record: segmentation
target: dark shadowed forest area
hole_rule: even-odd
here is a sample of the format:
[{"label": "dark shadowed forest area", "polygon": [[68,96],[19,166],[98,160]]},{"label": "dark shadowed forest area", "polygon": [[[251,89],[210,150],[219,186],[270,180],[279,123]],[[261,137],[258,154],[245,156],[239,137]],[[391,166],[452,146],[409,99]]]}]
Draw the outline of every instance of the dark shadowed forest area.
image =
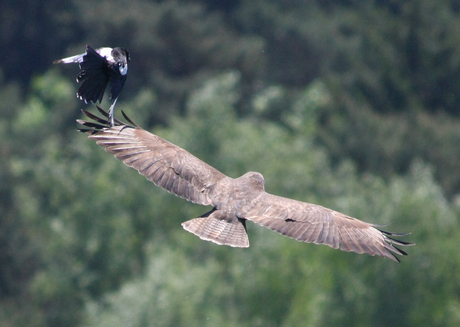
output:
[{"label": "dark shadowed forest area", "polygon": [[[0,290],[0,326],[117,326],[458,326],[460,322],[460,0],[359,1],[349,0],[197,0],[191,1],[175,0],[3,0],[0,4]],[[403,240],[416,243],[399,264],[390,260],[336,250],[323,246],[298,242],[248,222],[249,249],[230,248],[203,241],[183,229],[180,224],[210,210],[169,194],[117,160],[77,130],[82,108],[97,112],[76,97],[78,65],[53,65],[54,60],[84,52],[86,43],[94,47],[126,47],[132,55],[127,82],[114,110],[118,119],[122,109],[138,125],[186,149],[232,178],[254,170],[264,175],[268,192],[302,201],[319,204],[396,232],[412,232]],[[101,107],[109,108],[107,92]]]}]

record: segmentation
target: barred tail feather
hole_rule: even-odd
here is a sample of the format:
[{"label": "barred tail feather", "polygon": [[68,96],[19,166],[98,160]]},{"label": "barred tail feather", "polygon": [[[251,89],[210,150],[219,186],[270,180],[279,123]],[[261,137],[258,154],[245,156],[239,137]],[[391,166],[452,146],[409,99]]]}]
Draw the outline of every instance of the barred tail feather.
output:
[{"label": "barred tail feather", "polygon": [[213,242],[220,245],[227,245],[233,247],[240,247],[242,248],[249,247],[249,241],[244,222],[246,221],[235,218],[235,220],[229,221],[225,219],[219,219],[219,211],[211,211],[211,212],[199,218],[192,219],[182,223],[183,228],[204,240]]}]

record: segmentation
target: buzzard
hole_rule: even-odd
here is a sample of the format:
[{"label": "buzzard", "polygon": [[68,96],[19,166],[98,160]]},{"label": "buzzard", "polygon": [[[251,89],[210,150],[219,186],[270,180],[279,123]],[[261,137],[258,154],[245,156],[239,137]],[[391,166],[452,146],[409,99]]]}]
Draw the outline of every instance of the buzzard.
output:
[{"label": "buzzard", "polygon": [[111,93],[110,98],[113,102],[109,110],[109,116],[110,126],[114,125],[113,115],[114,107],[126,81],[128,69],[128,64],[130,61],[130,55],[127,49],[117,47],[115,48],[103,47],[96,50],[87,45],[85,53],[54,61],[54,64],[65,63],[63,64],[75,63],[79,63],[81,71],[77,76],[77,82],[82,84],[77,92],[77,97],[81,100],[92,103],[101,102],[107,85],[110,83]]},{"label": "buzzard", "polygon": [[[344,251],[376,255],[399,262],[395,254],[408,255],[396,246],[406,246],[414,244],[392,238],[408,235],[407,233],[393,233],[380,230],[378,226],[356,219],[339,212],[317,205],[269,194],[264,189],[265,180],[259,172],[249,172],[236,179],[227,176],[183,149],[141,128],[134,123],[122,112],[129,125],[116,119],[115,126],[108,128],[106,119],[83,110],[84,114],[93,121],[76,120],[83,126],[79,131],[89,133],[89,138],[94,140],[126,165],[135,169],[150,181],[171,193],[197,204],[214,206],[212,210],[199,217],[182,223],[183,228],[204,240],[233,247],[249,248],[249,241],[246,229],[246,221],[248,220],[299,241],[308,243],[323,244]],[[97,107],[103,116],[108,117],[106,112]]]}]

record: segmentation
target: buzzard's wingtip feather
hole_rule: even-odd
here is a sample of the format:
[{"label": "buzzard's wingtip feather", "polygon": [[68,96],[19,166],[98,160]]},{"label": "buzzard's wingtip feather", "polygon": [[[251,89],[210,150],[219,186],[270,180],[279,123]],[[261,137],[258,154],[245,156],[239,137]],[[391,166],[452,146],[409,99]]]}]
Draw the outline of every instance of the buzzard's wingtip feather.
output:
[{"label": "buzzard's wingtip feather", "polygon": [[122,114],[127,121],[135,127],[140,127],[132,121],[125,113],[123,110],[121,110]]}]

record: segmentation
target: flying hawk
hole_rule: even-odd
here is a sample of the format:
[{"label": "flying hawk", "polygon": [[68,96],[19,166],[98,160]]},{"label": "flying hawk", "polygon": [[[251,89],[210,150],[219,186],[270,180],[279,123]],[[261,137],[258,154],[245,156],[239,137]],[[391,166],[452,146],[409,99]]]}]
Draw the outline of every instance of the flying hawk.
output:
[{"label": "flying hawk", "polygon": [[[182,223],[183,228],[204,240],[211,241],[218,244],[244,248],[250,246],[246,228],[246,220],[250,221],[302,242],[328,245],[333,248],[349,252],[364,253],[388,258],[400,262],[396,255],[408,255],[396,246],[414,245],[391,237],[409,235],[388,232],[381,230],[377,226],[348,216],[339,212],[317,205],[273,195],[264,191],[265,178],[258,172],[249,172],[236,179],[228,177],[183,149],[141,128],[134,123],[122,112],[124,116],[131,126],[115,119],[115,125],[107,129],[107,120],[83,110],[84,114],[94,122],[76,120],[85,127],[79,130],[89,134],[89,138],[94,140],[126,165],[135,169],[150,181],[170,192],[191,202],[203,205],[212,205],[213,209],[200,217]],[[109,117],[106,112],[97,107],[104,116]]]},{"label": "flying hawk", "polygon": [[54,61],[54,64],[65,63],[63,64],[75,63],[79,63],[81,72],[77,75],[77,82],[82,84],[77,92],[77,97],[81,100],[92,103],[101,102],[107,85],[110,83],[111,94],[109,99],[114,101],[109,110],[109,116],[110,126],[114,126],[113,111],[118,98],[126,81],[130,56],[128,50],[118,47],[114,48],[104,47],[95,50],[87,44],[85,53]]}]

